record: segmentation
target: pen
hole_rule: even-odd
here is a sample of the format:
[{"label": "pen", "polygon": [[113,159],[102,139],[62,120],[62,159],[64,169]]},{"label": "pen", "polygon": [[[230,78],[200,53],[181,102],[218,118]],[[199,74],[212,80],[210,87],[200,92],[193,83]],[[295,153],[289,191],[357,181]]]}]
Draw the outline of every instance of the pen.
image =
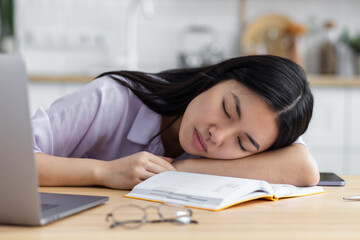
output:
[{"label": "pen", "polygon": [[358,200],[359,202],[360,198],[360,195],[355,195],[351,196],[346,196],[342,198],[345,200]]}]

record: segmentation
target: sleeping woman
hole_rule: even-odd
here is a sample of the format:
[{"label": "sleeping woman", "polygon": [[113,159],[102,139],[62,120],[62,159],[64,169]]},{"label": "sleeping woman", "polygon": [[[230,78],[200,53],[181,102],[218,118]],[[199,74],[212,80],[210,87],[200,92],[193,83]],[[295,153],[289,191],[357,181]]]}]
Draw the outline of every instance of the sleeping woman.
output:
[{"label": "sleeping woman", "polygon": [[46,110],[40,108],[32,119],[35,157],[41,186],[74,186],[99,185],[117,189],[130,189],[137,184],[158,173],[165,171],[183,171],[266,180],[272,183],[285,183],[300,186],[316,185],[320,179],[316,162],[301,137],[308,127],[312,115],[313,105],[313,97],[303,69],[292,61],[271,55],[258,55],[233,58],[214,65],[199,68],[170,70],[154,73],[131,71],[116,71],[103,73],[94,80],[79,90],[57,100]]}]

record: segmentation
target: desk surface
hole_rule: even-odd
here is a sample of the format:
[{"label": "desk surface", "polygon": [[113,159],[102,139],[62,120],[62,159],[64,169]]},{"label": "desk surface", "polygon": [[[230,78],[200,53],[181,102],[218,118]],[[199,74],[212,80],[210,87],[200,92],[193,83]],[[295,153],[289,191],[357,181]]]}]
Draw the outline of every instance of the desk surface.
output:
[{"label": "desk surface", "polygon": [[43,227],[0,226],[0,239],[67,239],[87,239],[118,239],[137,239],[141,240],[150,239],[182,239],[249,239],[302,239],[327,239],[360,239],[360,201],[343,201],[343,196],[360,194],[360,176],[347,175],[343,177],[347,182],[345,187],[325,187],[326,193],[317,195],[280,200],[276,202],[264,200],[257,200],[241,204],[223,211],[215,212],[194,209],[194,219],[200,221],[198,225],[175,226],[167,223],[155,224],[148,224],[137,230],[127,230],[122,228],[110,229],[105,221],[105,215],[120,204],[135,203],[141,205],[154,204],[146,201],[124,198],[123,195],[128,192],[103,188],[41,188],[40,191],[47,192],[100,195],[110,196],[110,200],[102,205]]}]

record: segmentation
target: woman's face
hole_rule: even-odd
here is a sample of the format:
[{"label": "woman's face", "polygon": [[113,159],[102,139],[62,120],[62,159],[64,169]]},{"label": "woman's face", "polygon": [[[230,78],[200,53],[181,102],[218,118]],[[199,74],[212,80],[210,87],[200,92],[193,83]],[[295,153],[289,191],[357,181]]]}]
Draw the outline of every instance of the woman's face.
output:
[{"label": "woman's face", "polygon": [[179,139],[182,149],[191,154],[208,158],[223,159],[233,159],[247,156],[264,151],[274,143],[277,137],[278,129],[276,120],[277,116],[267,103],[255,93],[238,82],[234,80],[229,80],[220,83],[199,95],[190,102],[182,118],[179,133]]}]

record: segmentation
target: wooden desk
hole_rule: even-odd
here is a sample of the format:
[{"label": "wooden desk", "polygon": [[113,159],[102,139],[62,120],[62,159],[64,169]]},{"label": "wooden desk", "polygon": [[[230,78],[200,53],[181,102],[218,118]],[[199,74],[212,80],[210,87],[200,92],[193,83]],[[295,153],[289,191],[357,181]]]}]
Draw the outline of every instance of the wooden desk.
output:
[{"label": "wooden desk", "polygon": [[94,239],[98,240],[105,239],[127,240],[132,239],[144,240],[149,239],[183,240],[188,239],[243,239],[247,240],[256,239],[299,239],[303,240],[308,239],[337,239],[360,239],[360,201],[343,201],[343,196],[360,194],[360,176],[347,175],[343,178],[347,181],[346,187],[325,187],[326,193],[317,195],[282,200],[275,202],[263,200],[258,200],[246,203],[218,212],[213,212],[194,209],[194,219],[200,221],[198,225],[175,226],[167,223],[155,224],[148,224],[137,230],[127,230],[122,228],[110,229],[105,221],[105,215],[115,207],[120,204],[135,203],[141,205],[148,205],[153,203],[145,201],[131,199],[122,197],[128,191],[123,191],[100,188],[40,188],[45,192],[68,193],[100,195],[106,195],[110,197],[110,201],[100,206],[43,227],[0,226],[0,239],[59,239],[64,240],[79,239]]}]

